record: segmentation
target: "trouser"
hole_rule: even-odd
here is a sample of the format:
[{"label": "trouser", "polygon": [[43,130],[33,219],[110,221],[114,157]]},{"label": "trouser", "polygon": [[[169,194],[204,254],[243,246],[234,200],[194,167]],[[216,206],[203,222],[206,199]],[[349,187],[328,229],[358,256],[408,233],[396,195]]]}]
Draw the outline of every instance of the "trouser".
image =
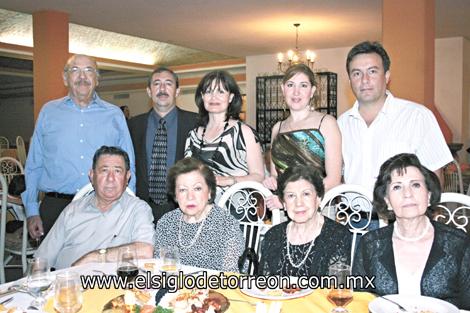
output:
[{"label": "trouser", "polygon": [[40,205],[39,210],[40,216],[42,220],[44,231],[44,238],[50,230],[62,211],[72,200],[72,199],[53,197],[46,194]]}]

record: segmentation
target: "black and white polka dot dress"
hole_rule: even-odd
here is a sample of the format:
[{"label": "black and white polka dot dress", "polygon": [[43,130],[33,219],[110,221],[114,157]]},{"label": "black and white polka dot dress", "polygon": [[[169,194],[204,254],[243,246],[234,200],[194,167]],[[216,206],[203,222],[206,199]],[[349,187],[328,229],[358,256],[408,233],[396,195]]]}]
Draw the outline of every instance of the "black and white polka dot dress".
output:
[{"label": "black and white polka dot dress", "polygon": [[[161,247],[167,246],[178,247],[180,254],[182,264],[223,271],[234,272],[238,272],[238,259],[243,252],[244,248],[244,239],[240,227],[239,222],[225,210],[214,205],[205,220],[198,223],[187,223],[181,220],[183,213],[178,209],[169,212],[162,217],[158,222],[156,228],[156,240],[155,255],[159,258],[159,251]],[[204,224],[199,235],[197,235],[198,229],[202,222]],[[179,232],[181,232],[181,240],[179,240]],[[193,240],[197,236],[197,240]]]}]

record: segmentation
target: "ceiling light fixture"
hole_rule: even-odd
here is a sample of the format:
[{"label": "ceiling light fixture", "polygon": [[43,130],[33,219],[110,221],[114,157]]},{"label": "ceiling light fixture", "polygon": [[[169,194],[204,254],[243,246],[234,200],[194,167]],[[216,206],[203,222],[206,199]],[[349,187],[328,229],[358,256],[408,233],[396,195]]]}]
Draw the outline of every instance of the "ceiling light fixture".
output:
[{"label": "ceiling light fixture", "polygon": [[279,71],[284,72],[292,65],[296,64],[303,63],[308,66],[313,70],[314,65],[316,57],[316,53],[312,51],[308,50],[305,53],[305,58],[302,58],[298,45],[298,29],[301,23],[294,23],[293,25],[296,29],[296,33],[295,50],[289,50],[286,54],[286,61],[283,53],[278,53],[277,57],[278,61],[278,67]]}]

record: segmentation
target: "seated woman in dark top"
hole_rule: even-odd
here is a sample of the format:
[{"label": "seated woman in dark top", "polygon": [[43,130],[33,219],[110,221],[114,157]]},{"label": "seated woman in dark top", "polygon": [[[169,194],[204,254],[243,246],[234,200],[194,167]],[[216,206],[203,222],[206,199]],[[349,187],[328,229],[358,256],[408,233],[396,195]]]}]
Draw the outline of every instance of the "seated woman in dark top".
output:
[{"label": "seated woman in dark top", "polygon": [[353,272],[357,275],[375,276],[374,284],[376,288],[368,290],[380,295],[391,294],[421,295],[439,298],[454,304],[462,309],[470,310],[470,237],[462,231],[440,223],[432,221],[428,218],[430,208],[439,202],[441,191],[438,178],[433,172],[422,166],[415,155],[403,153],[388,159],[381,167],[374,191],[374,206],[381,215],[390,218],[395,218],[395,222],[387,226],[368,233],[362,237],[355,258]]},{"label": "seated woman in dark top", "polygon": [[308,275],[328,275],[328,266],[339,261],[350,263],[351,234],[346,227],[322,216],[318,209],[324,193],[324,187],[321,173],[309,166],[292,166],[278,177],[278,188],[281,200],[286,208],[290,221],[274,226],[267,232],[262,244],[260,271],[265,275],[277,274],[295,276]]}]

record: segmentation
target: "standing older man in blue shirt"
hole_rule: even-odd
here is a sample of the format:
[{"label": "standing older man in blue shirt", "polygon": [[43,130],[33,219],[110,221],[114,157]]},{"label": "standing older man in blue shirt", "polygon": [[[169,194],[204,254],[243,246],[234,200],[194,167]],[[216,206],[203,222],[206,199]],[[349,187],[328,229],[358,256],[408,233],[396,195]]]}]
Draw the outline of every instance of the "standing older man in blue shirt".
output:
[{"label": "standing older man in blue shirt", "polygon": [[[48,102],[44,106],[39,115],[34,132],[25,168],[26,190],[22,195],[22,199],[25,206],[28,219],[28,228],[31,236],[36,239],[48,232],[61,212],[71,201],[75,193],[83,186],[88,183],[87,173],[95,152],[98,148],[104,145],[120,147],[129,154],[132,174],[130,187],[135,191],[135,167],[133,146],[125,119],[121,110],[116,106],[100,99],[95,92],[99,76],[96,61],[86,55],[74,55],[69,59],[64,68],[63,77],[65,86],[70,90],[68,96]],[[39,206],[38,194],[41,190],[46,195]]]}]

